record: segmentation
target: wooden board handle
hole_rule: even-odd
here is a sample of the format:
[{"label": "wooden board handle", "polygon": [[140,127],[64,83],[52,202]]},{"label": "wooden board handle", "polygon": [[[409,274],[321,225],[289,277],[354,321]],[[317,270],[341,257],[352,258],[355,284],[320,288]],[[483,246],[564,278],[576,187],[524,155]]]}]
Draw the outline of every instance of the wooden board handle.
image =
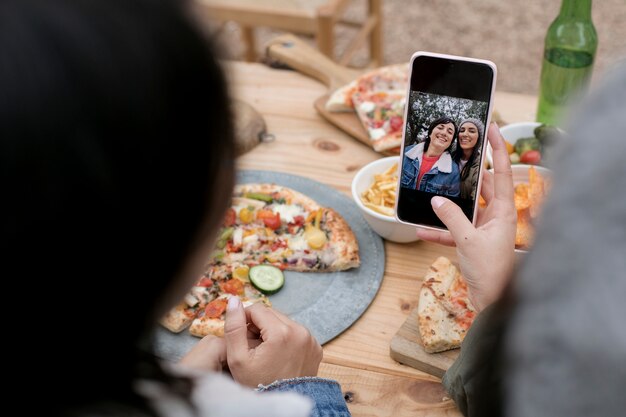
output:
[{"label": "wooden board handle", "polygon": [[306,75],[313,77],[328,86],[330,91],[332,91],[354,80],[362,72],[353,70],[335,63],[332,60],[293,35],[289,34],[284,34],[275,38],[268,43],[266,53],[269,57],[285,64]]}]

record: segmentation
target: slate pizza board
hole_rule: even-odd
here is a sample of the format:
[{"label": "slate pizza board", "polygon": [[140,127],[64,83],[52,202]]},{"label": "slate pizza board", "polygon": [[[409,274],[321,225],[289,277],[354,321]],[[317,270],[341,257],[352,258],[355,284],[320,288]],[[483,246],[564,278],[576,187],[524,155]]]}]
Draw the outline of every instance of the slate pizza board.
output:
[{"label": "slate pizza board", "polygon": [[440,378],[454,362],[459,354],[460,350],[458,349],[437,353],[428,353],[424,350],[422,341],[419,333],[417,321],[418,313],[418,309],[416,306],[412,311],[407,319],[392,339],[390,346],[390,355],[394,360]]},{"label": "slate pizza board", "polygon": [[[269,297],[274,307],[308,328],[320,344],[324,344],[343,332],[362,315],[374,298],[383,279],[385,263],[385,253],[382,239],[369,227],[352,199],[329,186],[304,177],[271,171],[240,171],[237,179],[237,183],[273,183],[289,187],[306,195],[317,201],[320,205],[333,208],[346,219],[358,240],[361,263],[360,267],[341,272],[323,273],[306,273],[285,271],[286,284],[281,291]],[[158,356],[174,361],[179,359],[200,340],[190,335],[186,330],[176,335],[160,326],[155,331],[155,350]]]}]

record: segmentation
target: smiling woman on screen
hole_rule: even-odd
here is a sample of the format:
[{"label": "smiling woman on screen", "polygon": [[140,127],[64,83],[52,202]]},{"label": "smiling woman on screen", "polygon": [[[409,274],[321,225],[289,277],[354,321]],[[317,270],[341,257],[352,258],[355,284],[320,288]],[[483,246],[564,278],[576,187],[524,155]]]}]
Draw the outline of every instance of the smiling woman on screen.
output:
[{"label": "smiling woman on screen", "polygon": [[433,121],[429,126],[426,141],[405,148],[402,169],[401,185],[404,187],[446,196],[456,197],[460,194],[458,165],[454,162],[449,152],[457,131],[457,126],[451,118],[444,116]]}]

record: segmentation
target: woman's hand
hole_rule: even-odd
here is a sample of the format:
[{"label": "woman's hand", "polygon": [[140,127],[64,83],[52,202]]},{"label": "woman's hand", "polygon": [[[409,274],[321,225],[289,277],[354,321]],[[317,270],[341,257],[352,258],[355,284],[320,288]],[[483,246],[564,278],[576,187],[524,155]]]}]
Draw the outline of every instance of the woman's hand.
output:
[{"label": "woman's hand", "polygon": [[231,297],[227,308],[224,340],[226,344],[227,360],[231,374],[236,381],[244,385],[255,387],[259,384],[269,384],[279,379],[307,376],[316,376],[322,356],[322,349],[306,328],[290,319],[286,316],[260,303],[255,304],[245,309],[237,297]]},{"label": "woman's hand", "polygon": [[214,371],[221,371],[226,365],[226,345],[223,339],[215,336],[209,335],[200,340],[180,361],[179,364],[186,367],[199,370]]},{"label": "woman's hand", "polygon": [[417,236],[423,240],[450,245],[456,245],[461,271],[467,282],[470,299],[478,312],[498,299],[511,276],[515,259],[514,249],[517,217],[513,199],[514,191],[510,162],[504,141],[497,126],[493,122],[489,127],[488,136],[493,152],[494,174],[483,172],[483,182],[481,194],[487,203],[487,207],[479,210],[475,228],[457,205],[443,197],[432,197],[431,204],[436,214],[449,230],[451,234],[418,228]]}]

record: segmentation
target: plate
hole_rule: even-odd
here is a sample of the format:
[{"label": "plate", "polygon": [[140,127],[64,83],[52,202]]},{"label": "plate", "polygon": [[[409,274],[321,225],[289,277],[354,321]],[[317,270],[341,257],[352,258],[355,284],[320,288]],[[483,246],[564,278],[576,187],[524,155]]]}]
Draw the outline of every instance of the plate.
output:
[{"label": "plate", "polygon": [[[359,318],[373,300],[383,279],[385,262],[385,254],[382,239],[369,227],[356,205],[349,197],[326,185],[310,179],[289,174],[269,171],[241,171],[238,175],[237,182],[241,184],[250,183],[273,183],[294,189],[312,198],[322,206],[331,207],[344,217],[353,231],[358,241],[361,261],[360,267],[341,272],[321,273],[308,273],[285,271],[285,284],[281,291],[269,297],[274,308],[284,313],[307,328],[320,344],[324,344],[340,334]],[[158,325],[155,336],[155,350],[158,356],[175,361],[179,359],[195,345],[199,339],[189,334],[187,329],[176,335]]]}]

